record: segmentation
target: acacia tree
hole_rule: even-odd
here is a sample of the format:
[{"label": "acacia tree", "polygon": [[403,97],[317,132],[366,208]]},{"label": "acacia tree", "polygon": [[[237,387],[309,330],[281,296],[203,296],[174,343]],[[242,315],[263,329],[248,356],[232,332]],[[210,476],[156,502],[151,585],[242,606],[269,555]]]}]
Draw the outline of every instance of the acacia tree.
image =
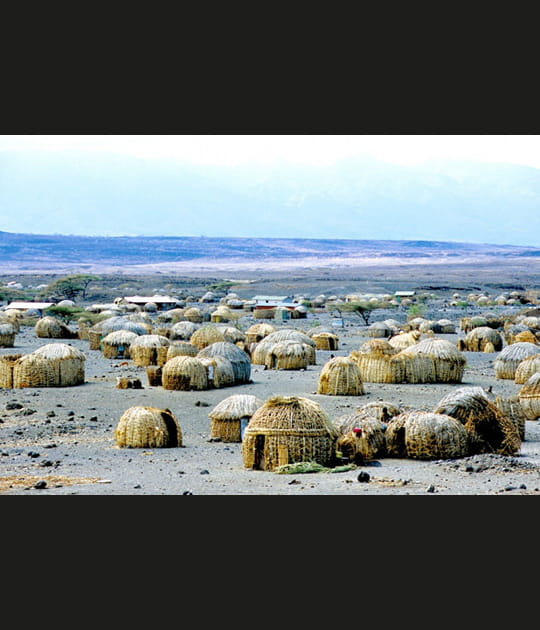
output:
[{"label": "acacia tree", "polygon": [[80,294],[83,300],[86,296],[86,292],[90,283],[102,279],[98,276],[87,274],[75,274],[58,279],[51,283],[43,290],[42,294],[63,299],[75,300]]},{"label": "acacia tree", "polygon": [[329,311],[337,311],[341,318],[343,313],[354,313],[363,319],[364,323],[368,326],[372,311],[379,307],[377,305],[361,302],[356,302],[352,301],[350,302],[341,302],[333,303],[327,306]]}]

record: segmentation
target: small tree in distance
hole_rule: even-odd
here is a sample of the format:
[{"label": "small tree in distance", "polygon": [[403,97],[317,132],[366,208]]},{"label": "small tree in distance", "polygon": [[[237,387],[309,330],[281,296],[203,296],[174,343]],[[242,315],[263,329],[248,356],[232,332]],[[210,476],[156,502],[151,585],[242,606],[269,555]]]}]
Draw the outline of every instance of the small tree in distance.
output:
[{"label": "small tree in distance", "polygon": [[55,280],[40,292],[40,296],[48,296],[63,299],[75,300],[80,294],[83,300],[86,296],[87,289],[90,283],[102,279],[98,276],[87,274],[74,274]]},{"label": "small tree in distance", "polygon": [[349,302],[339,302],[327,304],[327,309],[331,312],[337,311],[341,318],[343,313],[354,313],[360,317],[366,325],[369,325],[369,321],[372,313],[375,309],[380,307],[378,305],[364,302],[359,302],[351,301]]}]

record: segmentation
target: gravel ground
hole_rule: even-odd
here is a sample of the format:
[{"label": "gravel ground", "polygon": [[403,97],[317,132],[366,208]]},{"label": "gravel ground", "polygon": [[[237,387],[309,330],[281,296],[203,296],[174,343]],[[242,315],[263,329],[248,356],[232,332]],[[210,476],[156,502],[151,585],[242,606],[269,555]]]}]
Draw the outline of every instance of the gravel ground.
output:
[{"label": "gravel ground", "polygon": [[[368,402],[383,400],[411,409],[431,410],[446,393],[457,387],[479,385],[505,397],[516,395],[520,386],[511,381],[495,379],[493,367],[495,354],[466,352],[467,367],[461,384],[397,385],[366,383],[364,396],[325,396],[316,394],[319,373],[331,352],[317,350],[317,365],[298,371],[265,370],[262,366],[252,365],[252,383],[201,392],[170,391],[148,384],[145,368],[135,366],[133,362],[105,359],[100,351],[90,350],[87,340],[50,340],[37,338],[33,328],[23,327],[16,337],[14,348],[1,348],[0,354],[26,353],[47,343],[69,343],[83,351],[86,357],[84,384],[75,387],[53,388],[0,389],[0,495],[402,495],[509,495],[540,494],[540,421],[527,421],[520,453],[516,456],[478,455],[455,460],[423,461],[387,458],[348,471],[301,474],[282,474],[244,469],[239,444],[210,441],[209,411],[224,398],[234,394],[254,394],[264,400],[276,394],[303,396],[317,401],[332,419]],[[135,404],[170,409],[179,421],[183,436],[183,447],[158,449],[118,449],[114,442],[114,428],[124,411]],[[352,320],[343,328],[336,329],[340,342],[339,349],[331,354],[345,356],[367,340],[366,327]],[[117,377],[140,378],[143,389],[116,389]],[[308,320],[294,320],[285,324],[304,330],[311,326]],[[439,335],[455,342],[463,333]],[[326,316],[318,314],[316,318],[323,325],[327,324]]]}]

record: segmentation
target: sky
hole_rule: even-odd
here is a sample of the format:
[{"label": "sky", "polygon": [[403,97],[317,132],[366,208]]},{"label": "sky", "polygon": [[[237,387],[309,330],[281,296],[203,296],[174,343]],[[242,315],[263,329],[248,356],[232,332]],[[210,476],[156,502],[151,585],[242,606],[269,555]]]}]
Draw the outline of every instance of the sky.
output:
[{"label": "sky", "polygon": [[427,160],[452,159],[518,164],[540,168],[540,136],[536,135],[0,135],[0,151],[21,151],[31,149],[55,152],[61,151],[106,152],[131,155],[146,158],[175,158],[192,163],[232,165],[252,162],[267,163],[282,161],[319,165],[330,164],[338,160],[359,155],[368,155],[385,162],[411,166],[418,165]]}]

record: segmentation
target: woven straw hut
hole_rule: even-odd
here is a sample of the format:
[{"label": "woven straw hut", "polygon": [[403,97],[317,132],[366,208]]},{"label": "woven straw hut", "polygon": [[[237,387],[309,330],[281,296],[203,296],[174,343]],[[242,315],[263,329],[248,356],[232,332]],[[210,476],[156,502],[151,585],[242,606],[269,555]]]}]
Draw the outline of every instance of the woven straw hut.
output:
[{"label": "woven straw hut", "polygon": [[371,417],[380,421],[386,425],[394,416],[398,415],[404,411],[401,407],[402,406],[383,400],[366,403],[357,408],[355,413]]},{"label": "woven straw hut", "polygon": [[515,379],[515,374],[518,366],[522,360],[530,356],[540,353],[540,346],[527,342],[516,342],[504,347],[495,360],[493,365],[496,378],[503,379]]},{"label": "woven straw hut", "polygon": [[315,334],[310,337],[315,343],[317,349],[322,350],[335,351],[339,349],[339,338],[336,334],[329,332],[320,332]]},{"label": "woven straw hut", "polygon": [[[422,356],[431,360],[433,364],[435,382],[458,383],[462,381],[466,360],[463,354],[454,344],[447,340],[438,338],[427,338],[405,349],[400,352],[401,357],[414,358],[417,362]],[[406,382],[432,382],[431,369],[419,362],[412,370],[406,371]],[[406,369],[412,365],[405,362]]]},{"label": "woven straw hut", "polygon": [[369,337],[374,338],[389,338],[393,333],[393,329],[384,322],[380,321],[381,322],[374,322],[368,326],[367,332]]},{"label": "woven straw hut", "polygon": [[194,323],[203,323],[203,314],[201,310],[197,307],[188,307],[184,312],[184,318],[188,321]]},{"label": "woven straw hut", "polygon": [[129,349],[132,342],[140,336],[135,333],[127,330],[118,330],[107,334],[101,341],[101,348],[104,358],[120,359],[119,358],[129,359],[130,357]]},{"label": "woven straw hut", "polygon": [[325,395],[354,396],[364,395],[365,392],[361,376],[360,370],[356,362],[351,357],[334,357],[327,362],[323,367],[319,376],[317,393]]},{"label": "woven straw hut", "polygon": [[19,359],[24,355],[22,354],[13,354],[11,355],[0,355],[0,388],[10,389],[14,387],[13,382],[13,377],[14,367]]},{"label": "woven straw hut", "polygon": [[15,328],[16,332],[20,332],[20,322],[18,317],[9,314],[4,311],[0,311],[0,324],[11,324]]},{"label": "woven straw hut", "polygon": [[386,426],[379,420],[367,414],[356,412],[338,417],[334,422],[334,426],[339,425],[336,447],[336,454],[338,458],[345,459],[360,465],[370,460],[386,456],[386,440],[385,436]]},{"label": "woven straw hut", "polygon": [[414,330],[419,330],[421,325],[428,321],[426,318],[420,317],[414,317],[409,320],[408,320],[406,325],[407,331]]},{"label": "woven straw hut", "polygon": [[518,333],[513,337],[512,343],[525,342],[529,342],[537,345],[537,338],[535,334],[530,330],[526,330]]},{"label": "woven straw hut", "polygon": [[162,367],[161,375],[163,388],[167,390],[181,390],[185,391],[198,390],[206,390],[209,388],[206,368],[197,358],[183,355],[174,357],[166,362]]},{"label": "woven straw hut", "polygon": [[17,333],[17,329],[13,324],[9,323],[0,322],[0,347],[13,347]]},{"label": "woven straw hut", "polygon": [[207,372],[208,388],[221,388],[235,385],[236,382],[234,368],[230,360],[226,357],[217,355],[212,357],[198,356],[196,358],[205,368]]},{"label": "woven straw hut", "polygon": [[135,406],[126,410],[120,418],[114,430],[115,444],[118,448],[149,448],[172,447],[181,447],[183,438],[179,422],[169,409],[162,410],[154,407]]},{"label": "woven straw hut", "polygon": [[540,370],[540,354],[535,354],[521,360],[518,364],[515,371],[514,382],[517,384],[524,384],[532,374]]},{"label": "woven straw hut", "polygon": [[235,394],[224,399],[215,406],[209,413],[210,423],[210,435],[211,439],[218,439],[224,442],[241,442],[243,437],[244,432],[250,419],[257,409],[262,406],[264,401],[253,395],[239,394]]},{"label": "woven straw hut", "polygon": [[324,466],[331,465],[335,460],[336,433],[327,415],[317,402],[301,397],[289,397],[275,396],[265,401],[253,414],[245,430],[241,450],[244,468],[271,471],[280,466],[300,462],[315,462]]},{"label": "woven straw hut", "polygon": [[518,393],[518,398],[523,412],[528,420],[537,420],[540,416],[540,372],[536,372],[523,384]]},{"label": "woven straw hut", "polygon": [[519,323],[528,327],[533,331],[540,331],[540,317],[531,315],[529,316],[525,316],[521,318]]},{"label": "woven straw hut", "polygon": [[225,341],[225,338],[221,330],[216,326],[212,324],[206,324],[197,329],[192,335],[189,341],[192,345],[196,346],[199,351],[212,343]]},{"label": "woven straw hut", "polygon": [[278,342],[289,341],[293,341],[304,344],[308,346],[307,351],[309,355],[309,365],[316,365],[316,344],[308,335],[298,330],[291,328],[283,328],[275,331],[266,336],[263,341],[268,344]]},{"label": "woven straw hut", "polygon": [[216,309],[211,312],[210,317],[210,321],[215,323],[224,322],[228,322],[232,320],[236,317],[231,311],[229,307],[225,305],[219,305]]},{"label": "woven straw hut", "polygon": [[187,341],[175,340],[170,342],[167,348],[167,352],[166,359],[167,361],[172,358],[176,356],[196,356],[199,350],[196,346]]},{"label": "woven straw hut", "polygon": [[460,319],[460,328],[466,333],[477,327],[488,326],[488,320],[486,317],[478,315],[479,316],[465,317]]},{"label": "woven straw hut", "polygon": [[423,460],[448,459],[460,458],[469,455],[469,435],[463,424],[456,419],[450,416],[427,411],[410,411],[397,415],[388,423],[385,434],[387,453],[389,457],[418,459]]},{"label": "woven straw hut", "polygon": [[230,326],[221,324],[223,325],[217,325],[217,327],[223,335],[225,341],[228,341],[237,345],[242,349],[244,349],[246,345],[246,334],[234,326]]},{"label": "woven straw hut", "polygon": [[141,335],[149,334],[150,329],[147,324],[141,322],[137,322],[130,320],[124,316],[113,316],[99,322],[90,327],[88,331],[89,349],[94,350],[99,350],[102,339],[111,332],[118,330],[126,330]]},{"label": "woven straw hut", "polygon": [[503,338],[500,332],[488,326],[478,326],[467,332],[463,340],[463,344],[458,345],[458,349],[465,351],[480,352],[485,352],[487,343],[491,343],[494,351],[498,352],[502,350],[503,346]]},{"label": "woven straw hut", "polygon": [[515,343],[517,337],[520,333],[525,332],[531,332],[529,328],[521,324],[512,324],[512,323],[506,326],[505,326],[503,334],[506,341],[508,345]]},{"label": "woven straw hut", "polygon": [[75,332],[74,332],[65,324],[56,317],[46,316],[39,319],[34,326],[34,330],[37,337],[42,338],[70,339],[75,338],[79,335]]},{"label": "woven straw hut", "polygon": [[495,453],[507,455],[512,455],[518,453],[521,445],[520,430],[513,420],[505,415],[494,403],[489,400],[485,391],[480,387],[464,387],[448,393],[441,399],[434,409],[434,413],[445,414],[455,418],[463,424],[469,435],[470,441],[469,447],[471,454],[484,453]]},{"label": "woven straw hut", "polygon": [[416,330],[411,330],[413,331],[399,333],[389,339],[388,342],[391,346],[399,351],[417,343],[420,339],[421,335],[420,331]]},{"label": "woven straw hut", "polygon": [[197,357],[209,357],[222,356],[227,359],[232,363],[235,375],[235,384],[249,383],[251,379],[251,361],[249,356],[241,349],[236,345],[230,342],[225,341],[211,344],[199,351]]},{"label": "woven straw hut", "polygon": [[52,343],[41,347],[28,354],[24,355],[16,361],[13,367],[13,388],[39,387],[62,387],[78,385],[84,383],[85,375],[85,357],[84,353],[68,344],[60,343]]},{"label": "woven straw hut", "polygon": [[275,319],[276,312],[276,308],[255,308],[253,311],[253,317],[256,319],[260,319],[271,320]]},{"label": "woven straw hut", "polygon": [[448,319],[443,318],[438,320],[437,319],[437,323],[440,328],[440,334],[452,334],[456,333],[456,328],[455,323]]},{"label": "woven straw hut", "polygon": [[256,343],[260,342],[264,338],[268,335],[276,330],[274,326],[268,323],[262,322],[263,323],[258,323],[251,326],[245,331],[246,341],[247,344]]},{"label": "woven straw hut", "polygon": [[310,365],[311,347],[303,343],[297,342],[293,340],[287,340],[285,341],[268,344],[266,353],[264,359],[264,364],[268,369],[281,370],[292,370],[305,369]]},{"label": "woven straw hut", "polygon": [[189,341],[193,334],[198,329],[198,325],[196,323],[188,321],[181,321],[173,323],[171,327],[169,333],[169,340],[180,340]]},{"label": "woven straw hut", "polygon": [[149,334],[140,335],[130,343],[130,356],[136,366],[162,365],[166,362],[169,343],[169,339],[161,335]]},{"label": "woven straw hut", "polygon": [[381,339],[371,339],[360,346],[359,350],[350,352],[350,357],[356,362],[360,370],[361,376],[363,382],[381,383],[395,383],[396,379],[391,360],[398,352],[387,340]]}]

